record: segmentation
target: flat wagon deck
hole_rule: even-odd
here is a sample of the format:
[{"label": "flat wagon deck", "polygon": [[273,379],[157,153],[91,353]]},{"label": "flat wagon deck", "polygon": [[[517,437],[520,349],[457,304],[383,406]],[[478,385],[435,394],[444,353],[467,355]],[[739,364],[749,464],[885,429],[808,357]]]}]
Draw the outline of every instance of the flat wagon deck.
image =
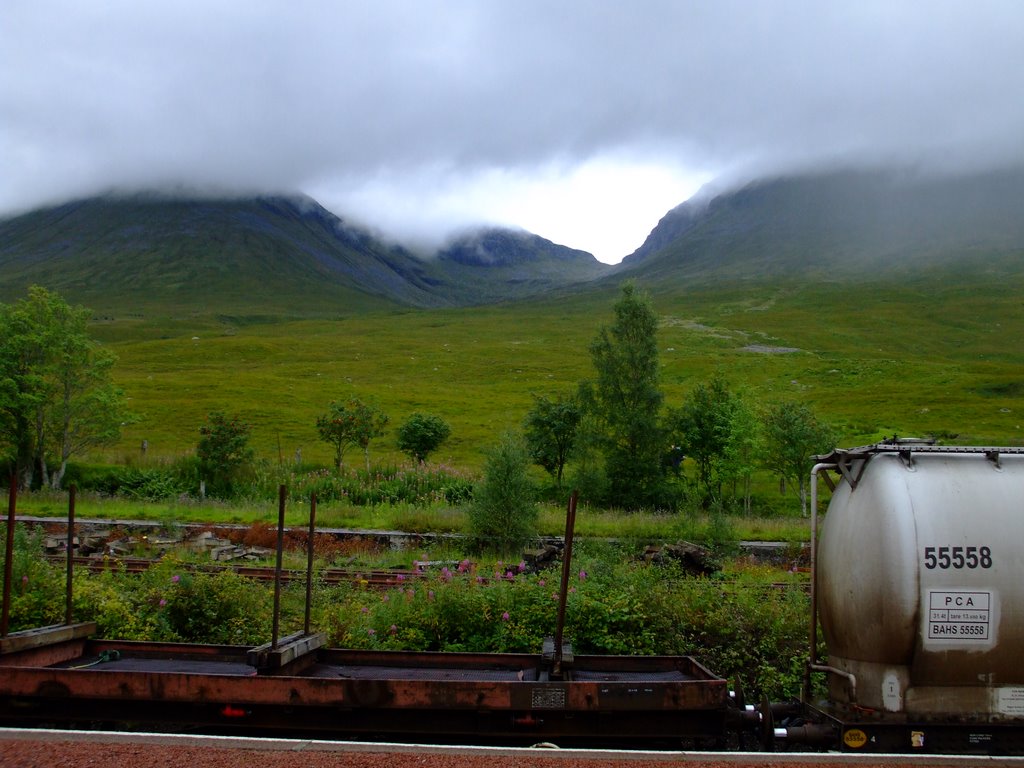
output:
[{"label": "flat wagon deck", "polygon": [[672,743],[687,737],[715,738],[723,732],[727,684],[689,657],[577,657],[563,660],[562,679],[552,679],[549,659],[542,654],[456,654],[350,651],[317,647],[317,636],[290,638],[269,656],[264,648],[118,642],[78,638],[11,651],[0,656],[0,721],[10,724],[161,726],[213,732],[240,731],[319,734],[325,737],[451,740],[515,744],[541,741],[607,743],[623,740]]}]

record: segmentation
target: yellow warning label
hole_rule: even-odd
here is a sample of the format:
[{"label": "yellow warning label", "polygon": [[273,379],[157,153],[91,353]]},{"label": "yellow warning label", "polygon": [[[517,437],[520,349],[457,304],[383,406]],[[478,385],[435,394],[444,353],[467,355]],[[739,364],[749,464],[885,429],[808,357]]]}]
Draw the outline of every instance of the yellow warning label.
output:
[{"label": "yellow warning label", "polygon": [[867,742],[867,736],[865,732],[859,729],[851,729],[844,732],[843,737],[844,744],[848,747],[856,749],[864,746]]}]

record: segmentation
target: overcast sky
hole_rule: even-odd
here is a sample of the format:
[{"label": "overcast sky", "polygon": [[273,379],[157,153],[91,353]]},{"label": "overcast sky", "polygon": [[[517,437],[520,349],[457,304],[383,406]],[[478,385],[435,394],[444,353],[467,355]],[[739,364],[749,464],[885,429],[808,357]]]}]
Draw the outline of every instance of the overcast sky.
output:
[{"label": "overcast sky", "polygon": [[407,243],[434,244],[453,230],[480,222],[515,225],[614,263],[638,247],[661,216],[710,180],[732,180],[825,164],[969,165],[998,166],[1024,163],[1024,4],[1018,0],[881,0],[364,0],[3,0],[0,4],[0,214],[107,190],[172,186],[231,192],[306,192],[337,214]]}]

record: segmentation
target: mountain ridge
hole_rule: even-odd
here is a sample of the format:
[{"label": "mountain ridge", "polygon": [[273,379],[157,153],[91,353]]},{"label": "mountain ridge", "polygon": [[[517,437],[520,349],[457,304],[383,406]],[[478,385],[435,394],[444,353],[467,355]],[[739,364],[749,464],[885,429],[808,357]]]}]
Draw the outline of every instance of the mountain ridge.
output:
[{"label": "mountain ridge", "polygon": [[13,300],[35,282],[103,312],[223,313],[245,315],[332,316],[367,310],[471,306],[602,288],[630,278],[659,293],[684,293],[691,287],[718,283],[787,280],[913,279],[916,272],[982,270],[1024,273],[1024,170],[1007,169],[997,172],[942,176],[880,171],[833,171],[760,179],[732,189],[706,189],[666,213],[641,245],[618,265],[602,265],[592,255],[520,230],[486,227],[459,233],[426,259],[351,224],[307,197],[193,198],[156,194],[92,198],[36,210],[0,221],[0,300]]}]

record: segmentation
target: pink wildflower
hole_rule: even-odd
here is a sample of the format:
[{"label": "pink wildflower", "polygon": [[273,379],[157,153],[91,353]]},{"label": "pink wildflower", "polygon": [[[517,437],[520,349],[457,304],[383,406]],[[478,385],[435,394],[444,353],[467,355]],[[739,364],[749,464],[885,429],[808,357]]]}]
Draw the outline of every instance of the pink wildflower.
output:
[{"label": "pink wildflower", "polygon": [[586,580],[588,576],[587,572],[585,570],[581,570],[579,573],[578,577],[580,581]]},{"label": "pink wildflower", "polygon": [[368,635],[370,636],[374,636],[376,633],[374,629],[373,628],[369,628],[371,629],[368,629]]},{"label": "pink wildflower", "polygon": [[162,607],[166,606],[167,602],[166,599],[161,598],[159,601],[159,606]]},{"label": "pink wildflower", "polygon": [[171,577],[172,584],[173,583],[178,583],[180,580],[180,575],[176,574]]},{"label": "pink wildflower", "polygon": [[541,578],[538,582],[538,584],[540,587],[544,587],[546,584],[546,580],[542,579]]},{"label": "pink wildflower", "polygon": [[365,606],[364,605],[361,609],[361,613],[364,614],[364,615],[369,613],[369,608]]},{"label": "pink wildflower", "polygon": [[398,574],[397,577],[397,581],[400,582],[404,581],[406,579],[405,578],[404,574]]},{"label": "pink wildflower", "polygon": [[520,561],[519,565],[518,566],[518,571],[521,573],[526,571],[527,567],[527,565],[525,561]]},{"label": "pink wildflower", "polygon": [[512,571],[507,571],[505,575],[505,579],[512,581],[516,578],[515,577]]},{"label": "pink wildflower", "polygon": [[508,611],[504,611],[502,615],[502,620],[506,622],[510,620],[510,615]]},{"label": "pink wildflower", "polygon": [[398,630],[397,625],[393,624],[392,624],[389,630],[391,634],[396,634]]},{"label": "pink wildflower", "polygon": [[429,601],[433,601],[435,597],[435,594],[433,590],[429,590],[428,593],[428,599]]}]

